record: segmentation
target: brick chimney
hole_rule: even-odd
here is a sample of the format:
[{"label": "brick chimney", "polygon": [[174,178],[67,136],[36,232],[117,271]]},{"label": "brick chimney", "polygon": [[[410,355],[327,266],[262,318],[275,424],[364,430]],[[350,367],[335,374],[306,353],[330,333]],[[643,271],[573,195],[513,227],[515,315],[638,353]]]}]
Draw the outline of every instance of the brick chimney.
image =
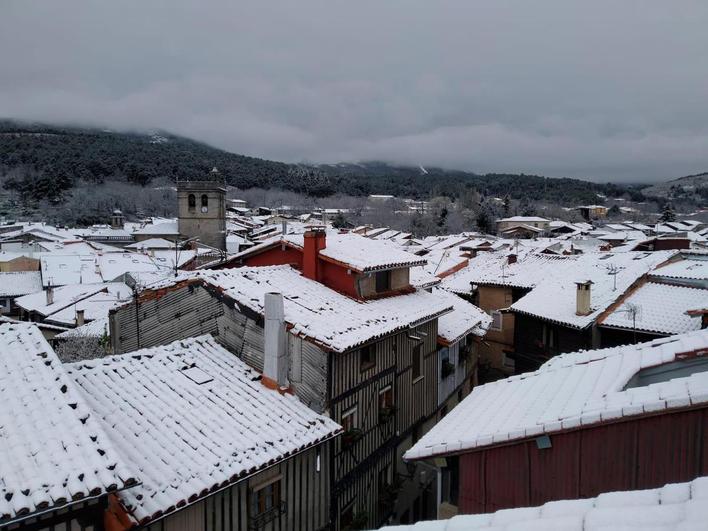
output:
[{"label": "brick chimney", "polygon": [[77,309],[75,318],[77,327],[81,326],[85,324],[85,314],[83,309]]},{"label": "brick chimney", "polygon": [[513,253],[512,253],[508,255],[507,260],[507,261],[509,265],[513,264],[517,262],[517,255]]},{"label": "brick chimney", "polygon": [[576,315],[581,316],[589,315],[591,312],[591,285],[594,283],[590,280],[582,281],[576,282]]},{"label": "brick chimney", "polygon": [[275,389],[283,389],[288,387],[288,366],[289,362],[287,352],[283,297],[281,293],[271,292],[264,295],[264,312],[265,316],[264,333],[264,366],[262,382],[265,386]]},{"label": "brick chimney", "polygon": [[54,300],[54,289],[51,285],[47,287],[46,294],[46,305],[48,306],[53,304]]},{"label": "brick chimney", "polygon": [[304,234],[303,267],[303,275],[307,278],[317,281],[320,279],[320,275],[318,261],[318,257],[319,251],[326,248],[326,232],[324,227],[310,227]]}]

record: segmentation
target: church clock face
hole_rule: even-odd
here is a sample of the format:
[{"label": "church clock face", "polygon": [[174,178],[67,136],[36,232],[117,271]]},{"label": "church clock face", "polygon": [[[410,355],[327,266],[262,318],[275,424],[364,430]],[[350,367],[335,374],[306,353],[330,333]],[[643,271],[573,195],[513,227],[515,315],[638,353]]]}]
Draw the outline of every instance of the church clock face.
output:
[{"label": "church clock face", "polygon": [[203,213],[207,213],[208,211],[208,207],[204,206],[201,207],[201,212]]}]

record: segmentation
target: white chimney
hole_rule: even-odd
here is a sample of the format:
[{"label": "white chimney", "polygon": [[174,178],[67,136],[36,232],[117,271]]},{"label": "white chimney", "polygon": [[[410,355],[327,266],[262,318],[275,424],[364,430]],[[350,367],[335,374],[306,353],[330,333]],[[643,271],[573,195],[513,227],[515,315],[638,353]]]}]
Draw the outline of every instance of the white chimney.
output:
[{"label": "white chimney", "polygon": [[286,333],[284,315],[283,294],[271,292],[264,295],[265,324],[264,329],[264,370],[265,384],[276,385],[281,388],[287,388],[289,384],[287,379],[288,375],[288,360],[286,348]]},{"label": "white chimney", "polygon": [[591,286],[593,283],[590,279],[585,281],[580,281],[576,282],[576,315],[581,316],[589,315],[591,312]]},{"label": "white chimney", "polygon": [[77,309],[76,312],[76,316],[75,318],[77,327],[81,326],[85,324],[85,317],[84,310],[82,309]]},{"label": "white chimney", "polygon": [[54,290],[52,286],[48,286],[47,290],[46,291],[46,305],[48,306],[53,304],[54,300]]}]

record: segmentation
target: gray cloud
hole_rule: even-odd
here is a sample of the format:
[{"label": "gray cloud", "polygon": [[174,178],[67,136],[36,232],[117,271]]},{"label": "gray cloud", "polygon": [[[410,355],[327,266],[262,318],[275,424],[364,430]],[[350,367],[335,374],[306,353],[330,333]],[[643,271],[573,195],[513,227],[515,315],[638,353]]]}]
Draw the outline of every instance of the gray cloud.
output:
[{"label": "gray cloud", "polygon": [[708,3],[701,1],[543,1],[390,0],[211,1],[38,2],[27,0],[6,0],[0,9],[0,116],[135,129],[162,128],[236,152],[280,160],[333,162],[372,159],[473,170],[522,172],[606,180],[652,181],[708,170],[708,31]]}]

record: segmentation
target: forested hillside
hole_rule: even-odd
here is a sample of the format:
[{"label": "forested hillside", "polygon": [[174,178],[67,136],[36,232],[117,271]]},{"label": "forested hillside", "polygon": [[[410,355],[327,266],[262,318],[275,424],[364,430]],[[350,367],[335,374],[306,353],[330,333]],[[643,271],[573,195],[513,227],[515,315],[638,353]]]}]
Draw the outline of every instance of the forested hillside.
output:
[{"label": "forested hillside", "polygon": [[112,181],[131,183],[144,186],[157,181],[191,180],[204,178],[212,167],[217,167],[230,185],[240,188],[277,188],[322,197],[337,193],[359,196],[371,194],[390,194],[402,197],[424,198],[443,195],[453,198],[458,197],[467,190],[474,189],[485,195],[504,196],[508,194],[517,199],[538,200],[544,199],[562,204],[572,204],[598,201],[598,194],[616,197],[627,192],[640,199],[639,189],[610,184],[597,184],[575,179],[553,179],[536,176],[499,174],[478,175],[467,172],[427,168],[396,166],[380,163],[321,165],[299,165],[270,161],[226,152],[195,141],[165,133],[145,134],[117,132],[1,121],[0,126],[0,173],[6,189],[18,191],[25,200],[61,201],[64,193],[79,185]]}]

